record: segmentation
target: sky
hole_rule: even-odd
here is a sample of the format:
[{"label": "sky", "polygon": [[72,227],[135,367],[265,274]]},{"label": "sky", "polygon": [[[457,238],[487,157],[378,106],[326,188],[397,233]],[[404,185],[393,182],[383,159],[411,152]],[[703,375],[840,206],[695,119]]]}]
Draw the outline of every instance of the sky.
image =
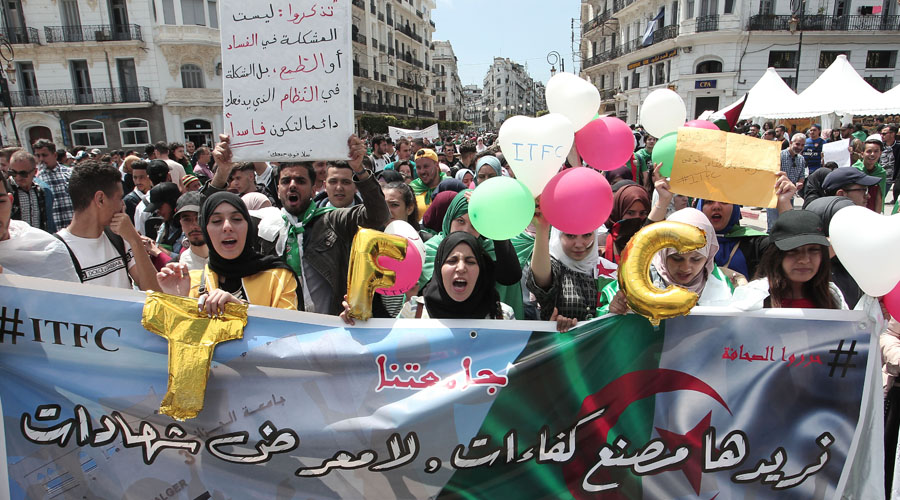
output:
[{"label": "sky", "polygon": [[576,19],[576,43],[580,32],[579,19],[581,2],[577,0],[552,1],[541,0],[436,0],[436,7],[432,12],[432,19],[437,26],[432,40],[449,40],[457,57],[459,75],[463,85],[476,84],[481,87],[486,73],[495,57],[509,58],[515,62],[526,65],[532,78],[545,83],[550,77],[550,65],[547,61],[548,52],[555,50],[565,58],[565,70],[573,73],[572,54],[572,18]]}]

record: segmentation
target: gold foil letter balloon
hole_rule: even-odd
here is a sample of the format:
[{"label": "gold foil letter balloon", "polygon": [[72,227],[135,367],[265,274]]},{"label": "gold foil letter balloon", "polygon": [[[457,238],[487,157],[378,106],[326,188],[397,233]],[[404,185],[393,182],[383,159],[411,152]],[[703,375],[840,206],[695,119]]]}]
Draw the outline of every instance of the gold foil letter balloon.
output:
[{"label": "gold foil letter balloon", "polygon": [[378,265],[377,258],[383,256],[398,260],[403,260],[407,247],[407,238],[394,235],[390,235],[370,229],[360,228],[355,236],[351,247],[347,289],[348,302],[350,306],[350,316],[357,319],[366,320],[372,317],[372,300],[376,289],[393,287],[395,280],[395,273]]},{"label": "gold foil letter balloon", "polygon": [[663,221],[648,225],[635,234],[624,250],[618,273],[619,287],[625,294],[628,305],[632,310],[658,324],[659,320],[685,315],[695,306],[700,296],[680,286],[672,285],[663,290],[653,285],[650,279],[649,269],[653,255],[665,248],[673,248],[682,253],[703,248],[706,244],[706,237],[704,231],[694,226],[678,222]]}]

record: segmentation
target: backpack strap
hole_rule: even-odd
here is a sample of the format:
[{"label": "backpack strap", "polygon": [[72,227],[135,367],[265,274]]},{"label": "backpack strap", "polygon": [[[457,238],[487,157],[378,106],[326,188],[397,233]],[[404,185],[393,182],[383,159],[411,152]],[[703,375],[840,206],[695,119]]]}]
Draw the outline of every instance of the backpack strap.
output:
[{"label": "backpack strap", "polygon": [[77,274],[79,278],[80,282],[84,283],[84,277],[81,265],[71,248],[59,234],[55,233],[51,235],[63,243],[69,254]]}]

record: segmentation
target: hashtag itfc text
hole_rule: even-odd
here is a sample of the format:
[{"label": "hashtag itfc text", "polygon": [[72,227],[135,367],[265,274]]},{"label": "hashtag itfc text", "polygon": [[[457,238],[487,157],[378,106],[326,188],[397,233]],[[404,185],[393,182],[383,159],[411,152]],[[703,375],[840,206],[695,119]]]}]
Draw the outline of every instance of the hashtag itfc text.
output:
[{"label": "hashtag itfc text", "polygon": [[81,348],[87,348],[92,344],[102,350],[110,352],[119,351],[118,347],[112,347],[103,336],[107,334],[114,334],[116,338],[121,336],[121,329],[108,326],[102,326],[98,327],[94,325],[37,318],[29,318],[21,314],[20,309],[3,306],[0,310],[0,344],[7,343],[15,345],[19,339],[42,343],[51,343],[57,345],[64,345]]}]

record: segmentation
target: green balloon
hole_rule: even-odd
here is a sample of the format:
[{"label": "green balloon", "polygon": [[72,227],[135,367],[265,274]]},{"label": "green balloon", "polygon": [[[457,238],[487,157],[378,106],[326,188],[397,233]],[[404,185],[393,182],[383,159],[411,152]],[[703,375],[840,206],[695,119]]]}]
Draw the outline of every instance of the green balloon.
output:
[{"label": "green balloon", "polygon": [[515,237],[524,231],[530,223],[534,215],[535,205],[533,196],[528,188],[519,181],[510,177],[498,176],[489,179],[479,184],[473,192],[469,201],[468,215],[473,226],[479,233],[487,238],[495,240],[505,240]]},{"label": "green balloon", "polygon": [[670,177],[674,161],[677,141],[677,132],[670,132],[659,139],[653,149],[651,159],[653,164],[662,163],[660,170],[660,174],[665,177]]}]

